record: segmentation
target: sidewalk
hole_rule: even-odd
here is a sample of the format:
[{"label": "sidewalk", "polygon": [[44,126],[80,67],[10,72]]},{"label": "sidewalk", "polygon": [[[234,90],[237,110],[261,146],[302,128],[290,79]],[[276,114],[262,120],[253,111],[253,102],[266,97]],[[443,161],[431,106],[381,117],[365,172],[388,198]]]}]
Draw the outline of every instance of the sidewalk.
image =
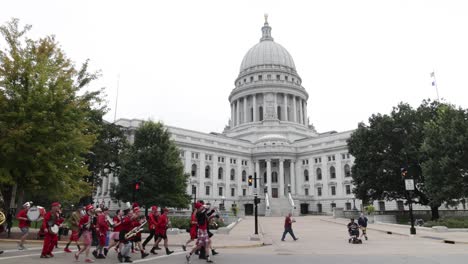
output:
[{"label": "sidewalk", "polygon": [[[367,229],[385,233],[390,234],[406,236],[415,236],[421,238],[431,239],[443,241],[444,243],[455,244],[468,244],[468,232],[437,232],[425,227],[416,227],[416,235],[410,235],[410,226],[404,225],[381,223],[374,223],[368,225]],[[346,225],[349,223],[349,219],[339,218],[335,219],[332,217],[323,217],[319,220],[337,224]]]},{"label": "sidewalk", "polygon": [[[212,239],[214,248],[242,248],[259,247],[263,245],[263,240],[261,235],[261,241],[251,241],[250,237],[254,232],[254,217],[247,217],[238,222],[228,234],[215,234]],[[169,247],[181,247],[189,238],[189,233],[182,233],[175,235],[168,235],[169,243]],[[19,239],[14,239],[4,238],[3,235],[1,239],[0,237],[0,242],[17,242]],[[26,244],[42,244],[44,240],[27,240]],[[63,245],[68,242],[69,236],[62,236],[61,241],[60,239],[59,244]],[[35,230],[31,230],[30,236],[35,238],[36,234]],[[149,235],[145,232],[142,236],[143,241]],[[188,246],[193,246],[196,242],[191,242]],[[148,246],[153,245],[150,242]],[[160,245],[162,247],[162,241]],[[14,231],[12,228],[12,232]]]}]

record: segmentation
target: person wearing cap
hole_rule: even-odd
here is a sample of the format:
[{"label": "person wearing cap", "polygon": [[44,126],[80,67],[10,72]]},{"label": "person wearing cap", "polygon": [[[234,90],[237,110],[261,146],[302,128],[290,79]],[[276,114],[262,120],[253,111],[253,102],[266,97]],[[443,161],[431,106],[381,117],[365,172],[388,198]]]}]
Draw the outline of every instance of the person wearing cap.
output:
[{"label": "person wearing cap", "polygon": [[[133,242],[136,250],[138,247],[138,249],[141,253],[141,257],[142,259],[148,256],[150,254],[145,252],[144,248],[141,243],[142,238],[141,236],[141,232],[137,232],[131,239]],[[139,211],[136,211],[132,223],[132,229],[140,228],[145,222],[145,218],[142,214],[142,216],[137,215]]]},{"label": "person wearing cap", "polygon": [[54,225],[60,225],[60,219],[59,212],[61,204],[57,202],[51,203],[51,210],[45,214],[44,219],[42,225],[42,229],[44,230],[45,234],[43,245],[43,247],[40,258],[49,258],[54,256],[52,252],[58,240],[58,234],[54,233],[51,229]]},{"label": "person wearing cap", "polygon": [[18,213],[16,218],[19,220],[18,227],[20,228],[22,235],[19,242],[18,246],[18,250],[25,250],[24,243],[29,233],[30,222],[27,216],[27,213],[30,207],[30,202],[25,202],[27,203],[23,204],[23,209]]},{"label": "person wearing cap", "polygon": [[91,259],[90,260],[89,256],[92,240],[92,235],[91,230],[93,229],[94,207],[94,206],[90,204],[85,207],[86,214],[83,215],[80,220],[79,225],[81,229],[81,235],[83,246],[74,256],[76,261],[78,261],[79,257],[80,254],[84,252],[86,257],[84,262],[91,263],[95,261]]},{"label": "person wearing cap", "polygon": [[[148,225],[150,233],[150,234],[145,240],[142,245],[144,250],[145,248],[145,246],[150,242],[153,237],[155,243],[157,239],[157,237],[155,234],[156,227],[158,222],[159,214],[158,207],[154,205],[151,208],[151,214],[149,214],[148,219]],[[157,254],[157,252],[155,252],[156,248],[154,245],[150,251],[150,253],[155,254]]]},{"label": "person wearing cap", "polygon": [[107,220],[108,208],[104,207],[102,208],[97,208],[95,211],[97,215],[97,221],[96,230],[99,242],[97,248],[91,253],[98,259],[104,259],[105,257],[103,253],[103,250],[105,246],[107,233],[109,229],[109,224],[108,226]]},{"label": "person wearing cap", "polygon": [[156,234],[158,238],[156,242],[155,243],[155,248],[157,248],[161,240],[164,240],[164,245],[166,252],[167,256],[173,253],[175,251],[170,251],[168,248],[168,241],[167,232],[166,232],[169,225],[167,214],[170,211],[166,208],[162,208],[162,214],[159,216],[158,221],[156,228]]},{"label": "person wearing cap", "polygon": [[195,251],[199,250],[204,247],[205,248],[206,260],[209,264],[213,262],[210,257],[209,254],[211,246],[211,242],[208,233],[207,228],[208,230],[209,217],[207,216],[205,207],[199,201],[194,205],[197,210],[197,214],[196,214],[198,226],[197,235],[197,240],[196,244],[192,249],[186,256],[186,260],[188,264],[191,263],[190,259],[192,255]]},{"label": "person wearing cap", "polygon": [[69,253],[73,252],[69,249],[70,244],[74,241],[77,247],[79,251],[80,249],[79,241],[80,233],[80,229],[79,224],[81,216],[81,210],[84,208],[81,206],[77,206],[76,210],[72,213],[69,220],[71,225],[71,234],[69,240],[64,249],[65,252]]},{"label": "person wearing cap", "polygon": [[133,211],[129,208],[125,210],[124,211],[124,217],[122,218],[121,225],[121,230],[119,234],[119,247],[118,260],[121,262],[125,262],[129,263],[133,262],[130,257],[131,244],[129,240],[125,238],[125,236],[132,228]]},{"label": "person wearing cap", "polygon": [[194,207],[193,211],[191,215],[190,228],[190,233],[189,231],[190,237],[182,247],[183,250],[186,251],[186,247],[193,241],[197,238],[197,225],[198,223],[196,217],[197,209]]}]

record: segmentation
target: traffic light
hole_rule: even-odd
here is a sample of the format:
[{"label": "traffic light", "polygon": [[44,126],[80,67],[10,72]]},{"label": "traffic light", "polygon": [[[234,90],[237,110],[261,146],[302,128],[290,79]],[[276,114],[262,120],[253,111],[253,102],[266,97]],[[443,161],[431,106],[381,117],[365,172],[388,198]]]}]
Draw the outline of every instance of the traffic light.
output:
[{"label": "traffic light", "polygon": [[248,186],[252,186],[253,183],[253,179],[252,175],[249,175],[248,178]]},{"label": "traffic light", "polygon": [[135,183],[135,189],[137,192],[140,188],[140,183],[141,182],[137,181]]},{"label": "traffic light", "polygon": [[401,176],[404,178],[406,178],[408,174],[408,171],[406,167],[402,167],[401,170]]}]

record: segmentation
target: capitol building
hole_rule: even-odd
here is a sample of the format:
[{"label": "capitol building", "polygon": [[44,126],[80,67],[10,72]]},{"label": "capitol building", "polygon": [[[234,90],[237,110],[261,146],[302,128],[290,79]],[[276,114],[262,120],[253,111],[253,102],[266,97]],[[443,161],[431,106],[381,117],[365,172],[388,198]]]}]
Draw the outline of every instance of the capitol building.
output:
[{"label": "capitol building", "polygon": [[[265,17],[260,41],[248,51],[242,60],[234,88],[228,98],[231,109],[229,123],[221,133],[204,133],[177,127],[167,127],[180,150],[180,156],[184,164],[186,173],[191,174],[188,180],[187,193],[194,197],[229,208],[235,206],[241,215],[253,215],[253,196],[256,191],[261,199],[259,206],[259,214],[277,216],[293,211],[295,215],[314,212],[321,213],[331,212],[335,206],[346,210],[361,209],[361,200],[354,199],[351,172],[353,157],[348,153],[347,140],[353,131],[319,133],[309,121],[307,111],[309,95],[296,68],[293,58],[288,51],[274,40],[271,27]],[[117,183],[117,179],[111,175],[104,180],[95,197],[95,201],[113,206],[109,196],[111,183]],[[133,142],[134,132],[143,121],[134,119],[120,119],[115,122],[128,132],[129,141]],[[258,176],[258,190],[248,185],[248,175]]]}]

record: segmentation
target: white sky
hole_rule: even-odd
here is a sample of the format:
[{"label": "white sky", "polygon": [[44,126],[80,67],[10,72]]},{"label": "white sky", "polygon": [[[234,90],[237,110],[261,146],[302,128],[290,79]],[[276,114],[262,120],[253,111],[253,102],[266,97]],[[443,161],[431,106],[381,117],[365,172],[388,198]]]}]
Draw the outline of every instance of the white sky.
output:
[{"label": "white sky", "polygon": [[34,25],[30,36],[36,37],[54,34],[68,56],[78,64],[89,58],[93,69],[101,69],[103,76],[92,88],[106,87],[110,110],[105,119],[113,120],[118,75],[120,74],[120,88],[117,117],[160,120],[169,125],[206,132],[222,132],[230,116],[228,97],[233,88],[243,56],[260,39],[264,13],[268,13],[274,39],[288,50],[293,57],[298,72],[309,95],[308,112],[311,121],[319,132],[334,130],[340,131],[354,129],[359,121],[366,121],[372,113],[389,113],[398,102],[405,101],[416,107],[425,98],[436,99],[436,91],[431,85],[430,71],[435,68],[440,96],[453,104],[468,108],[468,1],[427,0],[413,1],[376,0],[362,1],[337,0],[327,1],[192,1],[31,1],[16,0],[0,3],[0,23],[4,23],[12,17],[20,18],[21,22]]}]

